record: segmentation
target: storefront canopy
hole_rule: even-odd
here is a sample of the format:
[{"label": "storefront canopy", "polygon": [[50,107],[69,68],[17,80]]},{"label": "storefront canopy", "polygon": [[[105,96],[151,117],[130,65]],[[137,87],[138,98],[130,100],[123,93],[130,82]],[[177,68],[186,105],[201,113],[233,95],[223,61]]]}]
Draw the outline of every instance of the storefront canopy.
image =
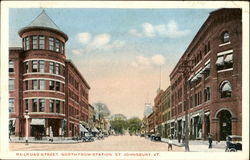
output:
[{"label": "storefront canopy", "polygon": [[43,125],[44,127],[45,123],[45,119],[32,119],[31,124],[32,125]]},{"label": "storefront canopy", "polygon": [[93,132],[99,133],[97,132],[99,132],[97,128],[95,127],[90,130]]},{"label": "storefront canopy", "polygon": [[80,132],[88,132],[88,131],[81,123],[80,126]]}]

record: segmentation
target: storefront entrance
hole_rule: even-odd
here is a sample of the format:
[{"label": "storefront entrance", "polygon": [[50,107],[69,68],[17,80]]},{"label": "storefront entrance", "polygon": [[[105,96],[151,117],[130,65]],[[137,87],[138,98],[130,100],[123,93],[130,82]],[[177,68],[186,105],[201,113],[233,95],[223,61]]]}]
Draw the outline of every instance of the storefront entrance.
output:
[{"label": "storefront entrance", "polygon": [[60,122],[63,120],[59,119],[48,119],[48,127],[52,126],[51,127],[53,132],[53,136],[56,137],[60,136],[59,135],[59,128],[60,128],[62,123]]},{"label": "storefront entrance", "polygon": [[219,112],[218,115],[220,127],[220,140],[226,140],[226,138],[227,136],[232,134],[232,125],[231,118],[232,116],[230,112],[226,110],[223,110]]},{"label": "storefront entrance", "polygon": [[46,134],[45,133],[44,125],[31,125],[31,136],[34,137],[36,137],[34,138],[39,140],[43,138],[42,137]]}]

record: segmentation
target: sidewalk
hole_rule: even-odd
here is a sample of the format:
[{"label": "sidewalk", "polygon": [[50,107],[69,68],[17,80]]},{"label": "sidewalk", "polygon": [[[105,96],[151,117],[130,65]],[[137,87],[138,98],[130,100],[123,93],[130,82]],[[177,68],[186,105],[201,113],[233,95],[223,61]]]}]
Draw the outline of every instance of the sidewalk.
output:
[{"label": "sidewalk", "polygon": [[[79,143],[83,143],[83,141],[81,140],[77,140],[79,141],[70,139],[56,138],[56,136],[53,140],[53,142],[49,141],[49,139],[47,138],[45,138],[41,140],[29,139],[28,142],[29,143],[47,144],[70,144]],[[12,138],[12,139],[8,141],[11,143],[25,143],[25,139],[23,139]]]},{"label": "sidewalk", "polygon": [[[225,150],[226,142],[224,141],[219,142],[215,141],[213,141],[212,146],[212,147],[210,150],[208,147],[208,141],[198,140],[190,140],[189,143],[190,152],[225,152]],[[181,141],[181,143],[178,143],[178,140],[174,139],[172,141],[174,146],[184,147],[184,145]],[[161,138],[162,142],[167,143],[169,139],[165,138]]]}]

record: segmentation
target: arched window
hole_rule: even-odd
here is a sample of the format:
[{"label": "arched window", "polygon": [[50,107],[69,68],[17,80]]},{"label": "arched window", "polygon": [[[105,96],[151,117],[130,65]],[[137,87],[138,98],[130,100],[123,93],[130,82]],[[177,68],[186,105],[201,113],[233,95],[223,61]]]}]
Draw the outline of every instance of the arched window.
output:
[{"label": "arched window", "polygon": [[222,38],[222,42],[225,43],[229,42],[230,40],[230,36],[228,31],[226,31],[222,33],[222,37],[220,38]]},{"label": "arched window", "polygon": [[220,87],[221,98],[231,97],[232,93],[232,89],[231,85],[229,81],[223,81],[220,86]]}]

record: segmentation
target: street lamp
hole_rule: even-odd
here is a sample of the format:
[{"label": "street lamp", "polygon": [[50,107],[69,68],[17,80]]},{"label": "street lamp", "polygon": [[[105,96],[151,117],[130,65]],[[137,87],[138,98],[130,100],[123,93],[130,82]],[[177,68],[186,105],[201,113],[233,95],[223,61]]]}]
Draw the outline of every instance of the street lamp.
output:
[{"label": "street lamp", "polygon": [[24,116],[26,120],[26,137],[25,140],[27,146],[28,144],[28,119],[30,118],[28,113],[28,109],[27,111],[26,109],[25,114]]}]

